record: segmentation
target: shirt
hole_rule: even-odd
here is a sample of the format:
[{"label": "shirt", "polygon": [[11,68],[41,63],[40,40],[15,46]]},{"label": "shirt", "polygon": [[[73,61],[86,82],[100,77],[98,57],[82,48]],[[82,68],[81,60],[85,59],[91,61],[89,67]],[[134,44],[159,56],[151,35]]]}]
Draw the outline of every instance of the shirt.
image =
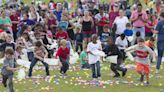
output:
[{"label": "shirt", "polygon": [[122,41],[121,37],[117,37],[115,43],[118,47],[120,50],[127,48],[125,47],[128,46],[128,42],[126,38],[125,37]]},{"label": "shirt", "polygon": [[5,58],[3,62],[2,73],[4,75],[12,75],[13,73],[13,71],[9,70],[7,70],[7,67],[15,68],[14,67],[15,64],[14,59],[9,59]]},{"label": "shirt", "polygon": [[162,21],[159,21],[155,29],[159,32],[158,35],[158,41],[164,41],[164,20],[160,20]]},{"label": "shirt", "polygon": [[56,56],[58,56],[66,61],[67,60],[70,53],[69,47],[68,49],[67,47],[63,49],[64,48],[59,47],[56,53]]},{"label": "shirt", "polygon": [[81,33],[76,33],[75,36],[75,41],[77,42],[81,42],[82,44],[83,40],[83,34]]},{"label": "shirt", "polygon": [[[143,21],[139,19],[137,19],[137,20],[133,22],[133,26],[136,27],[144,27],[144,25],[145,25]],[[131,17],[131,19],[136,19],[139,15],[138,11],[136,10],[137,11],[133,11]],[[142,19],[146,21],[148,19],[147,15],[145,11],[142,11]]]},{"label": "shirt", "polygon": [[117,26],[116,34],[121,35],[124,31],[126,28],[126,24],[129,22],[127,17],[125,15],[124,17],[120,18],[122,17],[116,17],[116,20],[115,18],[114,22]]},{"label": "shirt", "polygon": [[110,19],[109,23],[109,27],[112,28],[113,27],[113,23],[116,17],[119,16],[119,12],[113,12],[113,11],[109,13],[109,21]]},{"label": "shirt", "polygon": [[125,29],[124,32],[125,35],[128,36],[132,36],[133,34],[133,30],[127,29]]},{"label": "shirt", "polygon": [[0,18],[0,24],[6,25],[11,23],[11,21],[9,17],[4,17],[6,18]]},{"label": "shirt", "polygon": [[62,39],[66,39],[67,41],[68,37],[68,33],[64,31],[62,33],[58,32],[56,34],[56,38],[61,40]]},{"label": "shirt", "polygon": [[136,62],[143,64],[149,65],[150,64],[149,55],[148,55],[149,53],[152,57],[153,56],[153,52],[150,48],[146,46],[142,47],[139,47],[138,44],[133,46],[132,46],[127,49],[133,49],[136,53],[136,57],[135,58]]},{"label": "shirt", "polygon": [[86,64],[85,58],[86,60],[87,57],[87,53],[84,51],[83,50],[80,54],[80,63],[82,64]]},{"label": "shirt", "polygon": [[107,24],[107,23],[103,21],[106,21],[109,16],[108,14],[104,13],[103,12],[103,16],[99,15],[101,14],[99,13],[95,15],[95,19],[96,19],[100,22],[98,24],[99,26],[103,26]]},{"label": "shirt", "polygon": [[45,55],[47,51],[43,46],[39,48],[37,47],[34,48],[34,57],[36,57],[36,55],[40,57],[44,58]]},{"label": "shirt", "polygon": [[[92,52],[88,54],[89,65],[90,64],[94,64],[100,60],[100,56],[94,55],[93,56],[94,52],[94,51],[98,50],[102,50],[102,48],[101,43],[98,43],[98,41],[95,45],[93,42],[90,42],[87,46],[87,52]],[[92,54],[91,55],[91,53],[92,53]]]},{"label": "shirt", "polygon": [[102,32],[100,36],[100,41],[103,42],[107,42],[109,37],[110,37],[110,33],[108,32]]},{"label": "shirt", "polygon": [[[10,17],[11,21],[19,21],[18,17],[19,17],[16,13],[15,15],[11,15]],[[12,29],[13,31],[17,31],[17,24],[13,23],[12,25]]]}]

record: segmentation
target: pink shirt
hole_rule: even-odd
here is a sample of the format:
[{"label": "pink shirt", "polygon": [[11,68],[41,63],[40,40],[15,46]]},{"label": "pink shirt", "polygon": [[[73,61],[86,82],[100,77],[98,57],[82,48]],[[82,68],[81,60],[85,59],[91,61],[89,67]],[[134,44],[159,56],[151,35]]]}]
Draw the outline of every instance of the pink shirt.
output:
[{"label": "pink shirt", "polygon": [[[144,27],[145,26],[144,21],[143,21],[139,19],[137,19],[137,20],[133,22],[133,26],[136,27]],[[136,10],[137,11],[133,11],[132,14],[131,19],[136,19],[139,15],[138,11]],[[146,21],[148,19],[147,15],[145,11],[142,11],[142,19]]]}]

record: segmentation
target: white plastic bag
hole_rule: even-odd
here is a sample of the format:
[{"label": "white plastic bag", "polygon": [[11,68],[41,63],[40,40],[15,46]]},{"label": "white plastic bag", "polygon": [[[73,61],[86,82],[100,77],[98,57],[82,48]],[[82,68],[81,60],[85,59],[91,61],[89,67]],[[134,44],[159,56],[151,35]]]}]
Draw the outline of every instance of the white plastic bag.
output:
[{"label": "white plastic bag", "polygon": [[27,68],[31,68],[30,67],[31,62],[25,60],[19,59],[18,58],[17,63],[19,65]]},{"label": "white plastic bag", "polygon": [[59,63],[59,59],[47,58],[45,58],[44,61],[45,62],[49,65],[58,65]]},{"label": "white plastic bag", "polygon": [[106,57],[106,59],[104,59],[108,62],[112,63],[117,64],[117,61],[118,55],[115,55],[111,56]]},{"label": "white plastic bag", "polygon": [[25,70],[26,69],[22,68],[18,70],[18,74],[17,77],[18,81],[20,81],[24,79],[25,79],[26,73],[25,75]]},{"label": "white plastic bag", "polygon": [[102,57],[106,56],[104,52],[99,50],[95,50],[91,52],[93,53],[93,54],[97,56],[102,56]]}]

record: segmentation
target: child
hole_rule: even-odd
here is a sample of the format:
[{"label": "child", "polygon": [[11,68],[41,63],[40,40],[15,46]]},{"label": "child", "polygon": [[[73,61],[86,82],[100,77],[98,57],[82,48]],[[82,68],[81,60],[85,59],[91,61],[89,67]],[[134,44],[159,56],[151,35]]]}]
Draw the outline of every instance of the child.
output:
[{"label": "child", "polygon": [[133,32],[132,27],[130,23],[127,23],[126,25],[126,29],[124,31],[125,36],[127,36],[128,37],[133,35]]},{"label": "child", "polygon": [[90,67],[90,65],[88,64],[87,51],[86,53],[87,49],[87,46],[85,46],[83,50],[80,54],[80,57],[81,69],[89,69]]},{"label": "child", "polygon": [[64,31],[61,27],[59,27],[57,32],[56,33],[55,37],[58,41],[59,40],[63,39],[68,40],[68,33]]},{"label": "child", "polygon": [[32,61],[33,57],[33,50],[30,48],[33,46],[32,41],[30,38],[29,34],[25,32],[22,34],[22,36],[23,42],[27,51],[27,55],[30,62]]},{"label": "child", "polygon": [[[155,41],[154,37],[150,37],[149,40],[146,41],[145,44],[147,46],[153,50],[153,52],[155,47],[154,42]],[[151,59],[151,63],[153,63],[152,57],[150,57]]]},{"label": "child", "polygon": [[109,29],[108,25],[106,25],[103,27],[103,31],[100,35],[100,40],[102,44],[103,48],[106,44],[107,45],[108,38],[110,37]]},{"label": "child", "polygon": [[14,68],[15,64],[14,57],[14,50],[10,48],[7,48],[5,51],[5,58],[3,63],[2,72],[2,80],[3,78],[2,82],[5,88],[6,86],[7,88],[7,83],[6,85],[7,79],[9,83],[8,84],[10,92],[14,92],[13,85],[13,75],[14,71],[18,70],[18,68]]},{"label": "child", "polygon": [[15,49],[15,44],[13,43],[13,39],[11,35],[9,33],[6,38],[6,42],[4,42],[4,43],[0,45],[1,51],[6,51],[4,50],[8,47],[11,47],[14,51]]},{"label": "child", "polygon": [[141,34],[138,30],[138,33],[137,31],[134,37],[133,38],[133,42],[132,40],[131,45],[133,45],[137,44],[137,39],[141,38]]},{"label": "child", "polygon": [[48,52],[47,51],[40,41],[37,41],[35,44],[34,53],[34,57],[30,65],[29,73],[28,76],[31,77],[32,75],[32,70],[35,65],[38,61],[41,61],[45,67],[46,71],[46,75],[49,76],[49,65],[48,64],[44,62],[44,58],[47,58],[48,56]]},{"label": "child", "polygon": [[97,35],[93,34],[95,35],[92,35],[92,42],[89,43],[87,47],[88,59],[89,64],[91,65],[92,73],[92,77],[93,79],[100,78],[101,78],[100,67],[100,56],[94,55],[94,51],[98,50],[99,51],[103,50],[102,49],[101,43],[98,43],[97,40]]},{"label": "child", "polygon": [[120,67],[120,66],[123,62],[124,61],[123,58],[122,54],[118,48],[117,45],[114,44],[112,40],[113,39],[109,37],[108,39],[108,43],[104,50],[103,50],[107,56],[109,56],[118,55],[117,62],[117,64],[111,63],[111,67],[110,67],[113,72],[115,73],[114,77],[120,77],[120,75],[118,71],[122,71],[122,76],[125,76],[127,71],[127,69],[125,68]]},{"label": "child", "polygon": [[70,51],[68,47],[67,46],[67,41],[64,39],[63,38],[60,42],[60,46],[57,51],[55,58],[58,58],[58,56],[62,65],[60,72],[62,74],[65,76],[68,75],[66,73],[69,68],[69,61]]},{"label": "child", "polygon": [[79,46],[81,51],[83,50],[82,41],[83,43],[83,36],[81,32],[79,31],[81,31],[79,27],[76,28],[75,40],[76,52],[78,52],[78,50]]},{"label": "child", "polygon": [[123,59],[124,61],[126,57],[126,53],[124,51],[128,46],[128,41],[124,34],[121,34],[120,36],[116,38],[115,44],[117,45],[123,56]]},{"label": "child", "polygon": [[147,80],[146,85],[149,85],[149,81],[150,67],[150,62],[148,58],[148,54],[151,54],[149,55],[153,56],[154,59],[156,59],[156,56],[154,52],[148,47],[144,44],[144,39],[140,38],[139,37],[137,45],[132,46],[127,49],[126,48],[126,52],[130,51],[132,50],[136,52],[136,58],[135,56],[136,66],[136,71],[141,75],[140,80],[142,83],[144,80],[144,76],[146,76],[146,82]]}]

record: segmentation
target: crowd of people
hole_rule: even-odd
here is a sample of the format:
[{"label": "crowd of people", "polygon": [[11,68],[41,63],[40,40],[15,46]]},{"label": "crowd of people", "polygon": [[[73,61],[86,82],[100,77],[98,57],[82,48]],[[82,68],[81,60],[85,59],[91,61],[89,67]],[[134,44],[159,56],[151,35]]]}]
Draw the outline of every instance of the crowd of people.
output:
[{"label": "crowd of people", "polygon": [[[141,3],[137,0],[133,0],[135,1],[134,5],[130,5],[128,0],[115,0],[108,3],[102,3],[97,1],[91,0],[80,0],[69,2],[66,0],[63,2],[55,2],[52,0],[47,4],[44,2],[36,4],[36,2],[33,2],[29,5],[24,4],[23,2],[11,4],[10,6],[6,5],[0,9],[0,56],[1,58],[5,57],[3,66],[1,72],[2,70],[3,83],[6,88],[6,82],[8,78],[9,84],[10,92],[14,92],[12,80],[13,76],[13,72],[20,68],[16,68],[16,59],[23,59],[22,54],[27,55],[28,61],[31,62],[29,70],[28,76],[31,77],[33,68],[37,62],[41,62],[45,67],[47,77],[50,75],[49,70],[49,66],[45,61],[44,63],[44,58],[52,58],[59,59],[61,63],[61,68],[60,73],[66,76],[66,73],[69,68],[70,53],[70,49],[72,49],[79,54],[81,69],[87,68],[92,70],[92,78],[97,79],[101,79],[101,70],[100,64],[102,60],[101,55],[95,52],[105,53],[105,58],[112,56],[117,56],[117,63],[111,63],[111,70],[115,73],[114,77],[121,77],[118,71],[122,71],[122,76],[125,76],[127,72],[127,68],[121,66],[128,57],[126,53],[130,51],[135,51],[131,54],[134,58],[134,61],[136,61],[136,70],[141,76],[140,81],[143,82],[144,80],[144,76],[146,76],[146,84],[150,85],[149,84],[150,64],[157,59],[156,73],[159,73],[161,63],[164,50],[164,12],[162,8],[163,3],[161,0],[151,1],[154,4],[146,10]],[[55,48],[50,48],[50,45],[54,45],[54,41],[59,45]],[[158,53],[153,52],[157,48]],[[158,42],[156,47],[155,42]]]}]

